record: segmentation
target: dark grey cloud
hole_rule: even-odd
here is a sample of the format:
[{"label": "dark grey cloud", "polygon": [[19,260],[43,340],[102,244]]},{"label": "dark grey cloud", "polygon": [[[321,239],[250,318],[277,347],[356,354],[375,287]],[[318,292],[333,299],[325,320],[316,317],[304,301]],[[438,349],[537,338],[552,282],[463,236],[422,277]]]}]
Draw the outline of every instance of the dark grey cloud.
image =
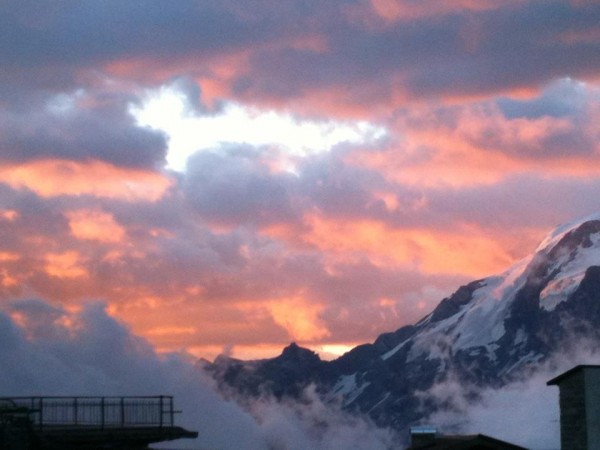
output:
[{"label": "dark grey cloud", "polygon": [[587,104],[591,101],[589,92],[581,82],[567,78],[551,84],[546,88],[542,94],[534,99],[522,100],[510,98],[501,98],[497,100],[497,104],[507,119],[514,119],[518,118],[535,119],[547,116],[559,118],[561,117],[580,116],[583,112]]},{"label": "dark grey cloud", "polygon": [[160,132],[138,127],[127,109],[132,96],[100,91],[89,92],[82,89],[46,97],[43,101],[35,101],[26,109],[14,110],[0,109],[0,160],[12,162],[23,162],[42,159],[62,159],[74,161],[85,161],[98,160],[125,167],[157,168],[164,164],[167,145],[166,136]]},{"label": "dark grey cloud", "polygon": [[326,154],[318,155],[305,161],[301,166],[300,179],[303,194],[310,198],[310,204],[315,206],[321,212],[330,217],[343,218],[352,218],[357,210],[369,214],[385,214],[385,207],[382,202],[374,201],[373,192],[381,188],[388,187],[388,184],[379,173],[357,166],[349,165],[343,161],[348,149],[338,149]]},{"label": "dark grey cloud", "polygon": [[466,41],[455,40],[455,46],[436,63],[423,68],[409,78],[409,86],[413,92],[420,95],[436,94],[485,94],[513,88],[537,86],[561,77],[595,77],[600,68],[594,55],[600,50],[600,41],[596,38],[582,42],[568,42],[568,33],[583,33],[596,31],[600,13],[600,7],[595,1],[579,5],[565,1],[529,2],[477,13],[463,18],[455,29],[457,38],[461,36],[461,30],[474,29],[473,38],[465,37]]},{"label": "dark grey cloud", "polygon": [[[63,1],[49,5],[39,2],[5,2],[0,21],[0,58],[3,62],[3,80],[18,85],[57,86],[62,83],[77,84],[76,71],[87,68],[96,70],[114,61],[144,61],[147,68],[161,69],[159,77],[183,75],[182,70],[211,77],[211,57],[247,53],[249,57],[249,70],[233,76],[234,91],[248,99],[297,97],[313,89],[339,89],[353,103],[366,104],[384,99],[402,83],[411,96],[424,98],[442,95],[485,94],[514,88],[536,86],[564,76],[596,78],[600,68],[597,56],[600,48],[596,35],[600,9],[596,2],[576,3],[562,0],[511,3],[479,11],[455,11],[375,26],[368,20],[363,22],[352,19],[347,8],[357,6],[356,2],[331,2],[297,1],[275,6],[264,2],[195,2],[186,0],[172,3],[131,1],[85,2]],[[317,49],[299,44],[312,38],[322,40],[324,48]],[[144,80],[152,71],[142,70],[132,76]],[[365,15],[375,15],[363,4]]]},{"label": "dark grey cloud", "polygon": [[213,69],[209,64],[210,58],[225,56],[243,50],[248,45],[258,45],[280,35],[286,27],[265,17],[258,23],[245,21],[234,9],[235,3],[229,6],[224,2],[199,2],[188,0],[172,3],[133,1],[112,1],[105,2],[61,0],[51,4],[36,0],[17,1],[9,0],[0,4],[0,59],[2,66],[0,73],[0,99],[14,110],[32,107],[56,94],[70,92],[102,83],[110,63],[141,63],[144,69],[134,70],[134,82],[151,86],[187,74],[210,74]]},{"label": "dark grey cloud", "polygon": [[[346,101],[364,106],[385,100],[398,88],[414,98],[434,98],[440,96],[481,95],[519,88],[537,86],[565,76],[595,78],[600,68],[595,56],[600,50],[600,42],[594,36],[600,16],[600,7],[593,2],[580,5],[565,1],[507,3],[496,8],[479,11],[456,11],[440,16],[433,15],[376,27],[366,27],[361,23],[346,21],[343,13],[325,28],[308,28],[316,36],[325,36],[325,49],[321,52],[310,49],[272,47],[253,52],[251,71],[238,81],[237,92],[242,96],[298,97],[314,89],[333,89]],[[568,39],[571,34],[588,36],[587,40]]]},{"label": "dark grey cloud", "polygon": [[295,208],[293,191],[295,187],[294,175],[287,173],[273,174],[261,158],[260,150],[241,147],[233,147],[229,149],[221,149],[217,152],[200,152],[189,159],[183,186],[187,198],[203,219],[228,225],[247,224],[265,225],[293,221],[299,212]]},{"label": "dark grey cloud", "polygon": [[120,58],[171,57],[192,54],[199,57],[247,43],[256,42],[271,34],[273,29],[257,28],[241,20],[223,2],[199,2],[188,0],[171,3],[132,1],[109,1],[105,2],[64,0],[50,4],[39,1],[8,1],[3,3],[0,40],[4,44],[0,48],[0,56],[8,67],[32,67],[62,65],[77,67],[100,64]]},{"label": "dark grey cloud", "polygon": [[240,146],[227,146],[216,150],[199,152],[190,158],[186,172],[181,177],[181,186],[190,205],[202,220],[230,226],[259,227],[281,224],[303,231],[305,214],[317,212],[327,217],[342,220],[369,218],[386,221],[395,217],[376,194],[380,190],[396,193],[403,211],[411,210],[410,205],[422,197],[419,191],[390,183],[378,172],[344,162],[344,158],[352,151],[352,147],[340,147],[329,152],[302,158],[293,172],[271,172],[268,166],[269,150]]}]

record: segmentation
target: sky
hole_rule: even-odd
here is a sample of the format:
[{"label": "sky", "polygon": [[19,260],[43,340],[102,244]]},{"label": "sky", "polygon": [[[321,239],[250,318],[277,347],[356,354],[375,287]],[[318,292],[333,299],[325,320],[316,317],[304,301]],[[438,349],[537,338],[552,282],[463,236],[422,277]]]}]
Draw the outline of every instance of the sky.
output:
[{"label": "sky", "polygon": [[500,272],[530,253],[557,224],[600,210],[600,2],[593,0],[291,0],[65,1],[3,0],[0,4],[0,309],[15,323],[27,329],[18,305],[35,300],[69,314],[81,314],[92,301],[105,305],[99,310],[147,341],[156,352],[183,351],[209,360],[222,353],[245,359],[275,356],[292,340],[328,358],[423,317],[463,283]]}]

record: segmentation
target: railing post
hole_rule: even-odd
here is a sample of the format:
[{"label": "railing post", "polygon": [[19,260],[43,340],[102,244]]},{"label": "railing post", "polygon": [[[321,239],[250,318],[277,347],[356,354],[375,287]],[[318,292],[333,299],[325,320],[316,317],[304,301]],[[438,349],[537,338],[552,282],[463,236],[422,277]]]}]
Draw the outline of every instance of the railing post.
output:
[{"label": "railing post", "polygon": [[[174,427],[174,415],[179,412],[174,410],[174,397],[170,395],[155,395],[157,396],[134,397],[119,396],[111,397],[76,397],[46,397],[36,396],[12,399],[16,406],[29,407],[30,411],[31,426],[40,431],[45,430],[48,426],[52,427],[56,425],[79,427],[88,425],[103,430],[119,427],[124,428],[128,426],[158,427],[162,429]],[[2,446],[0,442],[0,450],[2,450]]]},{"label": "railing post", "polygon": [[74,418],[74,425],[78,425],[78,398],[76,397],[75,396],[73,400],[74,412],[73,411]]},{"label": "railing post", "polygon": [[[30,410],[33,411],[35,410],[35,398],[31,397],[33,398],[30,398]],[[39,427],[39,419],[37,424],[36,422],[34,425]],[[37,418],[40,419],[42,418]]]},{"label": "railing post", "polygon": [[163,395],[159,396],[160,405],[159,410],[160,410],[159,417],[159,427],[162,428],[163,426],[163,413],[164,415],[163,408]]},{"label": "railing post", "polygon": [[38,400],[40,420],[39,427],[41,431],[43,428],[43,399],[41,396]]},{"label": "railing post", "polygon": [[101,429],[104,430],[105,426],[105,398],[103,397],[101,397]]},{"label": "railing post", "polygon": [[121,427],[124,427],[125,425],[125,402],[124,397],[121,397],[120,399],[121,413]]}]

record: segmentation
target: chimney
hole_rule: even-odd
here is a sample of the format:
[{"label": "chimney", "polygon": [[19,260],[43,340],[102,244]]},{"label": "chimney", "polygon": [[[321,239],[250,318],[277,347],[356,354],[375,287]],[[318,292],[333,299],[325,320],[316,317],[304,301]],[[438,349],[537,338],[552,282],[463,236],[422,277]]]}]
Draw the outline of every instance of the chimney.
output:
[{"label": "chimney", "polygon": [[411,448],[416,449],[426,446],[435,442],[435,439],[437,434],[437,430],[435,427],[427,426],[414,426],[410,428]]},{"label": "chimney", "polygon": [[579,365],[547,382],[547,385],[557,385],[559,389],[560,420],[561,432],[561,448],[572,450],[588,450],[600,449],[600,366],[594,365]]}]

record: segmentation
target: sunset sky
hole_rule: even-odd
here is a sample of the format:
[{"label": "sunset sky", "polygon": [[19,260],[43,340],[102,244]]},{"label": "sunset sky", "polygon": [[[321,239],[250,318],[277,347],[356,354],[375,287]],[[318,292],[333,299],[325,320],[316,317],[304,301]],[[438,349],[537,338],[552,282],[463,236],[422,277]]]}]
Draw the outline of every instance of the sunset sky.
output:
[{"label": "sunset sky", "polygon": [[19,300],[38,299],[72,313],[95,301],[160,351],[187,351],[210,360],[222,352],[242,359],[275,356],[292,340],[330,357],[423,317],[443,298],[470,280],[498,273],[531,252],[556,224],[600,210],[600,2],[596,0],[186,0],[170,1],[88,0],[43,1],[5,0],[0,3],[0,308],[19,323]]}]

